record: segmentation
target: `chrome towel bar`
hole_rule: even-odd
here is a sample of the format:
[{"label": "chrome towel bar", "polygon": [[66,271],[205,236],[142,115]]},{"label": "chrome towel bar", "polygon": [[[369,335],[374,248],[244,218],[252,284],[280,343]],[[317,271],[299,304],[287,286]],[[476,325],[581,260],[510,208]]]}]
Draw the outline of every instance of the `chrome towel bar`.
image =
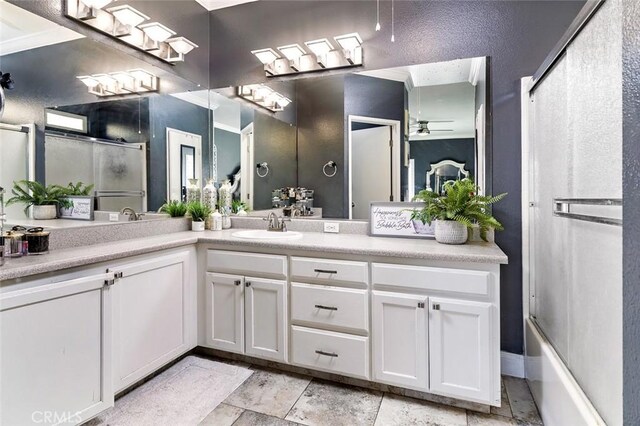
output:
[{"label": "chrome towel bar", "polygon": [[590,222],[618,226],[622,226],[622,219],[618,219],[614,218],[581,214],[570,212],[570,205],[614,206],[622,206],[622,199],[587,198],[554,198],[553,203],[553,215],[556,216]]}]

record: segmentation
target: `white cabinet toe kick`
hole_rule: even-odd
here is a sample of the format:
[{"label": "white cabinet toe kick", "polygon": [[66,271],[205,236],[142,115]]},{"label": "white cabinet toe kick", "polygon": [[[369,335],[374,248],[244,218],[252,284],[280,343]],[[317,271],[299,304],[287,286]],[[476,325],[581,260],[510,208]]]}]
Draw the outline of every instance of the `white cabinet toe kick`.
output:
[{"label": "white cabinet toe kick", "polygon": [[215,249],[207,249],[206,260],[204,322],[205,334],[200,346],[265,359],[308,369],[350,377],[476,403],[500,406],[500,396],[499,265],[471,263],[431,263],[393,260],[398,263],[336,259]]}]

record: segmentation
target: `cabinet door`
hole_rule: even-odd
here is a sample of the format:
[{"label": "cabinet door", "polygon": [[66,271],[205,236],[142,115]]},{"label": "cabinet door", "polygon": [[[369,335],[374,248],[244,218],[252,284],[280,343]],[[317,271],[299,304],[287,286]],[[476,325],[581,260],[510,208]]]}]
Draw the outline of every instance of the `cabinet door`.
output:
[{"label": "cabinet door", "polygon": [[246,331],[246,354],[279,361],[287,361],[287,326],[286,303],[286,281],[279,281],[245,277]]},{"label": "cabinet door", "polygon": [[427,370],[428,366],[427,349],[427,316],[425,307],[427,296],[409,295],[374,291],[372,299],[373,377],[375,381],[421,390],[427,390]]},{"label": "cabinet door", "polygon": [[189,268],[189,251],[181,252],[141,261],[112,269],[119,276],[113,288],[114,348],[114,386],[116,393],[134,383],[195,346],[190,341],[190,317],[189,312],[191,292]]},{"label": "cabinet door", "polygon": [[0,424],[6,425],[45,424],[79,424],[113,405],[113,398],[111,370],[111,322],[110,289],[105,284],[107,273],[89,277],[54,283],[0,295],[0,407]]},{"label": "cabinet door", "polygon": [[237,353],[244,353],[244,278],[239,276],[214,273],[206,273],[207,299],[207,344],[214,348]]},{"label": "cabinet door", "polygon": [[429,321],[430,391],[445,395],[487,403],[491,403],[491,381],[492,373],[490,320],[491,304],[487,303],[435,298],[429,298]]}]

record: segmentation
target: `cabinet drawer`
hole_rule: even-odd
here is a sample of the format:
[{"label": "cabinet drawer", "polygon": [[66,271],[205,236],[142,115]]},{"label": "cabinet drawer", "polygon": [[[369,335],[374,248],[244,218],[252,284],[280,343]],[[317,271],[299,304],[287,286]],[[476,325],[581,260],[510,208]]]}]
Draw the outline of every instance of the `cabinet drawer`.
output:
[{"label": "cabinet drawer", "polygon": [[415,289],[441,291],[449,293],[454,293],[476,295],[488,295],[490,287],[490,273],[486,271],[481,271],[441,268],[373,263],[372,268],[372,282],[374,286],[382,285],[387,286]]},{"label": "cabinet drawer", "polygon": [[363,290],[349,289],[325,286],[296,283],[291,284],[291,314],[292,320],[323,326],[333,326],[368,332],[368,303],[367,292]]},{"label": "cabinet drawer", "polygon": [[292,325],[292,360],[294,364],[328,372],[331,372],[369,380],[369,359],[368,338],[340,333],[311,329]]},{"label": "cabinet drawer", "polygon": [[368,266],[366,262],[343,261],[339,260],[310,258],[292,257],[291,262],[291,267],[292,279],[298,280],[311,279],[323,282],[341,282],[362,284],[367,285],[368,281]]},{"label": "cabinet drawer", "polygon": [[280,279],[286,279],[287,271],[286,256],[262,254],[238,252],[218,250],[208,250],[207,257],[207,270],[212,271],[233,274],[248,275],[261,277],[261,276]]}]

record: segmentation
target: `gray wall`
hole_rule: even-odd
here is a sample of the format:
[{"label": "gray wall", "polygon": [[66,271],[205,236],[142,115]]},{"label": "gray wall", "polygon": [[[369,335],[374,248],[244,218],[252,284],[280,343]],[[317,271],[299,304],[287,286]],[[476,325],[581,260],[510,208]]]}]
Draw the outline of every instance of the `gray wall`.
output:
[{"label": "gray wall", "polygon": [[213,140],[217,150],[217,171],[218,181],[221,182],[227,179],[231,179],[235,173],[237,173],[240,168],[241,161],[240,158],[240,152],[241,138],[240,134],[217,128],[214,128]]},{"label": "gray wall", "polygon": [[203,177],[205,181],[210,175],[210,123],[212,115],[210,110],[179,99],[169,95],[158,95],[149,97],[150,125],[150,138],[147,173],[148,179],[148,211],[156,210],[166,201],[167,185],[167,170],[166,135],[167,127],[191,133],[202,135]]},{"label": "gray wall", "polygon": [[625,425],[640,425],[640,351],[640,261],[640,189],[640,37],[640,1],[623,1],[623,70],[623,196],[624,200],[623,211],[623,375],[623,402],[624,406],[623,419]]},{"label": "gray wall", "polygon": [[275,118],[270,114],[256,111],[254,115],[254,157],[255,163],[267,162],[269,166],[269,173],[263,179],[255,174],[255,165],[251,168],[254,175],[254,186],[253,190],[254,204],[254,210],[271,208],[271,190],[288,186],[295,187],[297,179],[296,146],[296,127]]},{"label": "gray wall", "polygon": [[[214,88],[243,83],[266,81],[261,64],[249,53],[254,49],[277,46],[358,31],[364,40],[366,69],[375,69],[480,56],[490,56],[490,95],[493,145],[490,153],[493,185],[487,191],[495,193],[508,192],[510,196],[494,207],[494,213],[507,230],[497,234],[497,242],[509,257],[509,265],[502,267],[501,298],[501,325],[502,349],[513,353],[523,353],[522,307],[521,173],[520,131],[520,78],[532,74],[558,40],[583,5],[582,1],[404,1],[395,3],[395,43],[390,43],[390,3],[384,0],[381,5],[382,32],[374,32],[376,13],[375,2],[345,0],[314,2],[287,1],[271,2],[260,1],[214,11],[210,14],[211,48],[211,83]],[[330,115],[332,108],[322,107],[322,116]],[[336,192],[343,193],[342,182],[336,181]],[[316,166],[320,159],[312,164],[301,161],[300,167]],[[336,214],[335,206],[330,210]]]},{"label": "gray wall", "polygon": [[[344,161],[344,76],[332,76],[323,78],[299,80],[297,86],[298,108],[298,184],[302,187],[317,190],[314,195],[314,205],[322,207],[324,217],[343,217],[344,211],[343,206],[346,165]],[[329,161],[335,161],[338,166],[338,171],[334,177],[330,178],[323,174],[322,167]]]}]

